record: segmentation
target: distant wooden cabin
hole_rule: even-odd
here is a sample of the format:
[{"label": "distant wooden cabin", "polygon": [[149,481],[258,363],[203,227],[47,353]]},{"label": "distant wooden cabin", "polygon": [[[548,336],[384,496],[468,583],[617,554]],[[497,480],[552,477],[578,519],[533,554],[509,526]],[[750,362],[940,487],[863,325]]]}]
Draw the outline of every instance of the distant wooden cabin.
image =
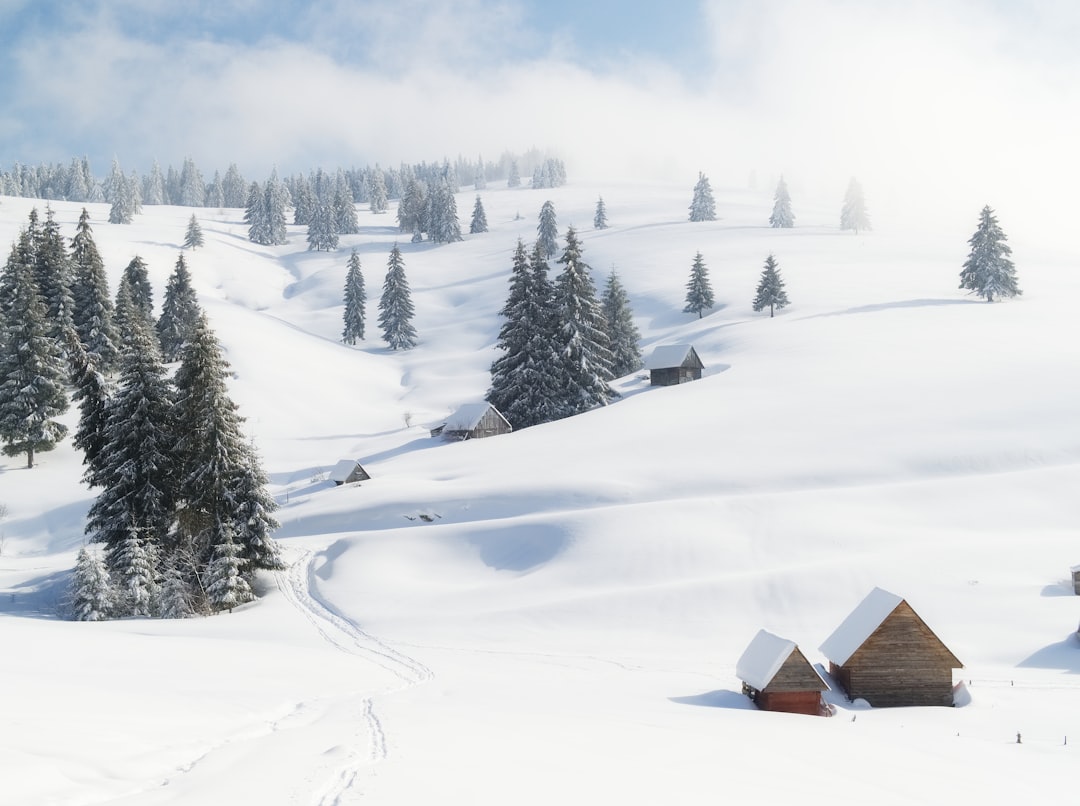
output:
[{"label": "distant wooden cabin", "polygon": [[761,629],[743,653],[736,666],[736,674],[742,681],[742,691],[763,710],[822,716],[826,712],[821,693],[830,688],[792,640],[787,640]]},{"label": "distant wooden cabin", "polygon": [[495,407],[486,402],[464,404],[440,426],[432,430],[432,436],[441,435],[444,439],[460,441],[495,436],[512,432],[512,426]]},{"label": "distant wooden cabin", "polygon": [[693,346],[686,344],[657,346],[645,364],[645,368],[650,371],[650,385],[655,386],[677,385],[701,379],[704,366]]},{"label": "distant wooden cabin", "polygon": [[861,698],[876,707],[911,706],[950,706],[954,705],[952,671],[963,665],[902,597],[876,587],[854,610],[820,648],[830,663],[830,673],[852,699]]},{"label": "distant wooden cabin", "polygon": [[1074,565],[1071,569],[1072,580],[1075,594],[1080,596],[1080,565]]},{"label": "distant wooden cabin", "polygon": [[334,467],[330,472],[330,478],[336,485],[340,485],[352,483],[370,479],[369,475],[357,460],[344,459],[337,462]]}]

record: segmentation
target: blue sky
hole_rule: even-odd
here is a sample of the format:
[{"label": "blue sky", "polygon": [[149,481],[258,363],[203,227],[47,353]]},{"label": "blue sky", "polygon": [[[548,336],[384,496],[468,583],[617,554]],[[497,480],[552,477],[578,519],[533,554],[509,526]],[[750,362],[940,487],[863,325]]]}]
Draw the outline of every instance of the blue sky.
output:
[{"label": "blue sky", "polygon": [[1080,76],[1073,44],[1080,35],[1080,9],[1070,0],[696,0],[628,3],[609,0],[322,0],[310,2],[123,0],[0,0],[0,164],[64,161],[85,153],[100,175],[117,156],[125,169],[146,172],[153,160],[177,166],[190,155],[207,175],[236,161],[248,177],[329,166],[428,160],[465,153],[495,158],[505,149],[550,148],[566,159],[573,175],[655,174],[693,178],[703,169],[720,184],[743,184],[752,171],[766,183],[783,172],[794,189],[828,180],[831,194],[857,174],[865,186],[902,186],[911,193],[967,182],[975,194],[1003,186],[1022,191],[1033,178],[1071,170],[1080,98]]}]

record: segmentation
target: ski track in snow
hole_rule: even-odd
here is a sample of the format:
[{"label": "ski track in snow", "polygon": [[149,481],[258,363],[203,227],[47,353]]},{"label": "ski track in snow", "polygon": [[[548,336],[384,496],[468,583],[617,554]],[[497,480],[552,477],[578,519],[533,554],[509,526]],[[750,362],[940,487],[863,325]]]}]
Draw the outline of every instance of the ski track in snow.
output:
[{"label": "ski track in snow", "polygon": [[[289,602],[306,617],[322,638],[339,651],[362,658],[389,672],[400,681],[399,691],[432,679],[433,672],[419,661],[394,649],[359,627],[316,593],[314,564],[318,554],[306,550],[285,571],[275,573],[278,588]],[[359,719],[364,725],[370,746],[369,754],[365,759],[356,747],[348,748],[347,759],[326,782],[313,793],[312,803],[316,806],[338,806],[346,792],[352,789],[363,766],[376,764],[387,758],[389,750],[386,733],[374,707],[374,697],[364,697],[361,702]]]}]

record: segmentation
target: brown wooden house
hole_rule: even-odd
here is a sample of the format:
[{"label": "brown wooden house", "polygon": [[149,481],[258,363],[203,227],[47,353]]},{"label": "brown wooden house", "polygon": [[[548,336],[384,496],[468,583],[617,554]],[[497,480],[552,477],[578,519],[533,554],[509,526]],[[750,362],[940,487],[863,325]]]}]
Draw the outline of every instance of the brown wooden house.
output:
[{"label": "brown wooden house", "polygon": [[469,439],[483,438],[512,432],[512,426],[495,407],[486,402],[464,404],[440,426],[432,431],[432,436],[441,435],[444,439],[462,441]]},{"label": "brown wooden house", "polygon": [[822,716],[826,712],[821,692],[830,688],[793,642],[779,637],[764,630],[760,630],[740,658],[736,666],[736,674],[743,682],[742,691],[763,710]]},{"label": "brown wooden house", "polygon": [[645,364],[645,368],[650,371],[650,385],[655,386],[675,385],[701,379],[704,366],[693,346],[686,344],[664,345],[656,347]]},{"label": "brown wooden house", "polygon": [[1071,574],[1075,594],[1080,595],[1080,565],[1071,566]]},{"label": "brown wooden house", "polygon": [[952,669],[962,668],[962,664],[903,598],[876,587],[854,610],[820,648],[830,663],[829,672],[852,699],[861,698],[876,707],[909,706],[950,706],[954,705]]}]

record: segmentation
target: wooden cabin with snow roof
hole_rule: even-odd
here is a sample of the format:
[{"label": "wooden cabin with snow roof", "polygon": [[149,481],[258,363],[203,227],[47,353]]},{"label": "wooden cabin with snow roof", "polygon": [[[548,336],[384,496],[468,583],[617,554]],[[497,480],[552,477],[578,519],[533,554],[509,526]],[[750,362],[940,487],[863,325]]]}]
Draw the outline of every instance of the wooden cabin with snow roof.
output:
[{"label": "wooden cabin with snow roof", "polygon": [[1070,570],[1075,594],[1080,596],[1080,565],[1073,565]]},{"label": "wooden cabin with snow roof", "polygon": [[862,698],[875,707],[914,706],[953,706],[953,670],[963,665],[902,597],[875,587],[819,648],[830,662],[829,673],[851,699]]},{"label": "wooden cabin with snow roof", "polygon": [[344,459],[338,461],[330,472],[330,479],[338,486],[355,483],[370,479],[370,476],[357,460]]},{"label": "wooden cabin with snow roof", "polygon": [[686,344],[657,346],[646,362],[645,367],[650,373],[650,386],[676,385],[701,379],[704,366],[693,346]]},{"label": "wooden cabin with snow roof", "polygon": [[762,710],[812,715],[823,715],[827,713],[822,694],[829,686],[793,641],[787,640],[761,629],[736,663],[736,673],[742,682],[742,691]]},{"label": "wooden cabin with snow roof", "polygon": [[444,439],[460,441],[494,436],[512,432],[512,426],[496,408],[487,402],[464,404],[440,426],[432,431],[432,436],[441,435]]}]

